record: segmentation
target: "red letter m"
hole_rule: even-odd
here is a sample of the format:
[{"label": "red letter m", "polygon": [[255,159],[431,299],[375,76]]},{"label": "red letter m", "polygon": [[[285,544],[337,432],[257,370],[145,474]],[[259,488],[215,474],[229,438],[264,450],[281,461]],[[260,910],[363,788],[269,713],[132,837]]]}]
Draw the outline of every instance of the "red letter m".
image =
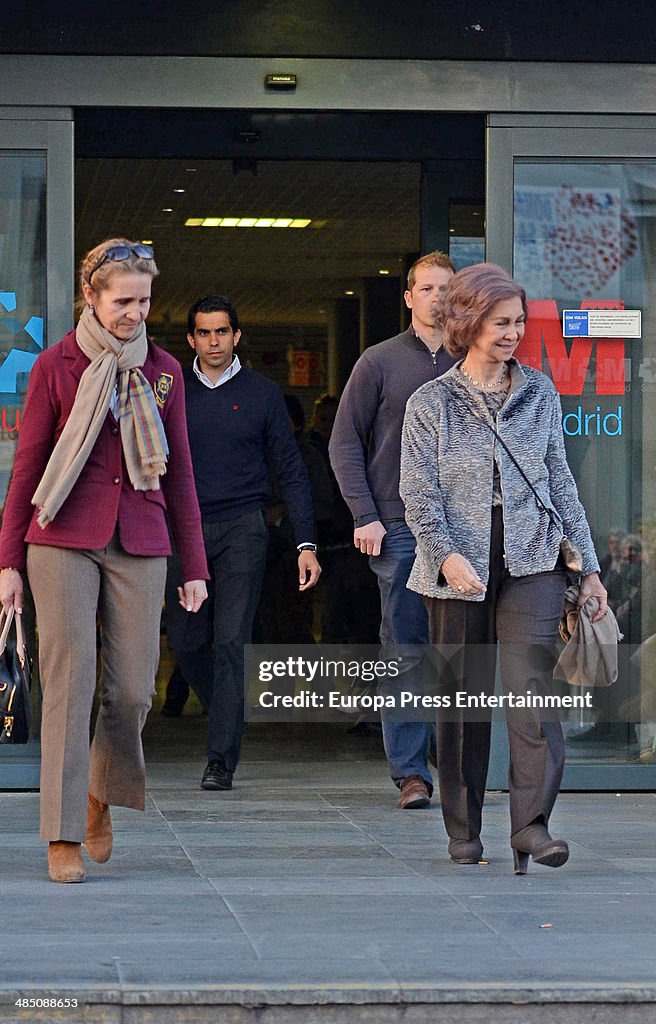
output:
[{"label": "red letter m", "polygon": [[[552,300],[528,300],[529,316],[524,337],[517,350],[517,356],[521,362],[541,370],[545,369],[543,358],[543,347],[555,387],[561,395],[581,395],[583,391],[593,349],[593,342],[597,342],[596,359],[596,393],[600,395],[625,394],[625,370],[624,366],[625,348],[624,339],[604,339],[576,338],[571,340],[571,347],[568,353],[562,331],[562,327],[556,302]],[[606,308],[623,308],[623,303],[616,301],[582,301],[581,309]]]}]

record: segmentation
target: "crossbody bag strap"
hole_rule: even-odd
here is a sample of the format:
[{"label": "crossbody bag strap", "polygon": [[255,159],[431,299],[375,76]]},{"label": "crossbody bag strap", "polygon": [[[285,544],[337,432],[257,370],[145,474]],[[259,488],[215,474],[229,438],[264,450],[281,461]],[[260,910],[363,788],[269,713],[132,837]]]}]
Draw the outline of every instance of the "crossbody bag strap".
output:
[{"label": "crossbody bag strap", "polygon": [[481,422],[492,432],[509,457],[532,492],[538,504],[546,513],[549,517],[552,523],[556,528],[560,528],[555,518],[553,513],[544,503],[533,484],[530,481],[510,449],[493,426],[483,418],[479,417]]},{"label": "crossbody bag strap", "polygon": [[[562,530],[562,526],[556,519],[551,509],[547,507],[542,499],[508,446],[488,420],[483,417],[478,411],[474,409],[467,402],[466,406],[469,412],[484,425],[488,428],[499,442],[517,469],[525,482],[533,494],[538,504],[547,515],[556,529]],[[462,405],[466,404],[458,398],[456,399]]]}]

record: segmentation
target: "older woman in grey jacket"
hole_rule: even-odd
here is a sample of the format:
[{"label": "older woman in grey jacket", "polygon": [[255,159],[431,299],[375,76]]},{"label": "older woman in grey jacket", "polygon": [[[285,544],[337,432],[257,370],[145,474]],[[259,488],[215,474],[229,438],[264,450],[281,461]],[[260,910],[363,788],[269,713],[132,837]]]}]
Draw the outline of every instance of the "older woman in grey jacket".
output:
[{"label": "older woman in grey jacket", "polygon": [[[420,388],[408,402],[403,433],[400,489],[409,525],[417,540],[417,557],[407,586],[425,596],[432,642],[442,652],[449,645],[449,669],[458,690],[493,693],[498,642],[504,694],[543,694],[550,683],[554,647],[566,583],[565,567],[559,561],[560,542],[565,535],[583,552],[581,604],[594,594],[600,601],[598,618],[606,612],[606,593],[598,578],[599,567],[586,518],[565,454],[559,397],[551,381],[536,369],[521,365],[512,356],[524,333],[527,311],[525,291],[502,269],[489,263],[460,270],[449,285],[443,308],[445,346],[461,360],[444,375]],[[565,748],[559,719],[535,708],[507,709],[511,758],[509,775],[511,838],[516,873],[525,874],[528,859],[557,868],[566,862],[569,852],[566,841],[552,838],[547,828],[562,776]],[[438,723],[438,766],[441,802],[452,861],[475,864],[482,856],[481,819],[490,747],[490,720],[452,709]],[[538,493],[544,507],[539,506],[518,465]]]}]

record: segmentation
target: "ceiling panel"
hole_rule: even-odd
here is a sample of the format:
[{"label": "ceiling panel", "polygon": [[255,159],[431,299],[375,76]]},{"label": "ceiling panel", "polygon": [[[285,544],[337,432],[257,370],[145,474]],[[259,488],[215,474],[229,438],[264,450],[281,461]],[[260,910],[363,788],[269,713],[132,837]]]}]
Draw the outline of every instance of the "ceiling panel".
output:
[{"label": "ceiling panel", "polygon": [[[218,291],[233,300],[244,324],[325,324],[329,301],[357,288],[362,277],[376,276],[382,267],[398,277],[407,254],[418,252],[420,217],[420,163],[277,161],[254,161],[256,173],[236,167],[232,161],[201,161],[125,159],[77,159],[76,164],[76,258],[100,241],[117,235],[153,241],[161,274],[155,285],[151,322],[166,325],[184,322],[188,306],[200,295]],[[236,216],[304,217],[326,222],[321,228],[289,229],[184,227],[187,217]]]}]

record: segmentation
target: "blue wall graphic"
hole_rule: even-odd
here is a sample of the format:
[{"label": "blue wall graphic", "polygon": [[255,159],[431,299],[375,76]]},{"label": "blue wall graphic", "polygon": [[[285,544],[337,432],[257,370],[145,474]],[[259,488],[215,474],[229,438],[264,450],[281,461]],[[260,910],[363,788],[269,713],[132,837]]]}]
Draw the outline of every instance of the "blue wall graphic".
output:
[{"label": "blue wall graphic", "polygon": [[[29,373],[36,360],[38,353],[30,352],[20,348],[10,348],[0,366],[0,393],[9,394],[18,394],[17,375]],[[24,325],[14,316],[7,316],[0,313],[0,324],[11,336],[16,336],[23,330],[39,348],[43,349],[44,339],[44,321],[42,317],[31,316]],[[0,291],[0,306],[8,313],[14,312],[17,307],[16,292]]]}]

